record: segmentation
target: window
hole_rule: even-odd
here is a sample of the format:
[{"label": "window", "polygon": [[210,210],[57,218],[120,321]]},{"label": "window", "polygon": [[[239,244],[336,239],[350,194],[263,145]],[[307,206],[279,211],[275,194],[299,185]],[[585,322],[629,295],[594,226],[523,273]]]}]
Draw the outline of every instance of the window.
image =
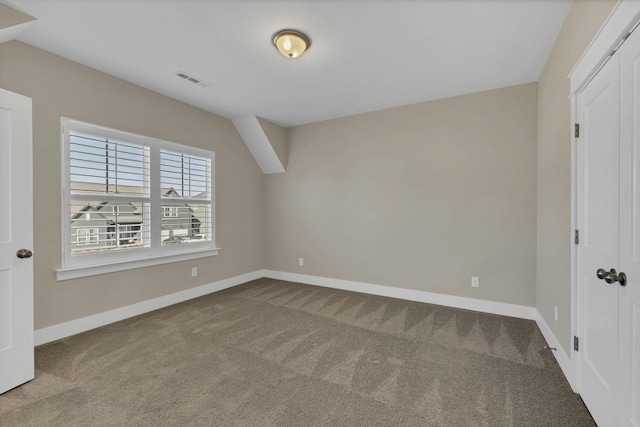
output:
[{"label": "window", "polygon": [[99,244],[99,228],[80,228],[76,230],[76,235],[75,233],[77,247],[78,246],[96,245]]},{"label": "window", "polygon": [[130,247],[135,246],[142,246],[142,241],[140,233],[140,225],[119,225],[118,228],[117,244],[118,244],[122,247],[126,246]]},{"label": "window", "polygon": [[178,208],[176,207],[163,207],[163,217],[178,217]]},{"label": "window", "polygon": [[[64,239],[63,266],[58,272],[58,278],[70,278],[66,270],[78,270],[88,266],[115,265],[110,271],[216,254],[213,217],[213,180],[214,152],[66,119],[62,119],[64,161],[63,166],[63,221]],[[78,272],[73,277],[95,274],[90,271]]]}]

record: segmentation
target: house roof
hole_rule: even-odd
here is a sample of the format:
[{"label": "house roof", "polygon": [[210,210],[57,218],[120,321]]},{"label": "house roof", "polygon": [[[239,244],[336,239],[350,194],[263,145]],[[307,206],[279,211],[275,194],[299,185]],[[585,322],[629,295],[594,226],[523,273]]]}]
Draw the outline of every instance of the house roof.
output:
[{"label": "house roof", "polygon": [[[72,221],[80,219],[88,213],[99,215],[100,218],[115,224],[125,225],[130,224],[138,224],[142,223],[141,212],[136,212],[137,210],[133,203],[126,203],[132,207],[132,211],[121,214],[117,216],[111,211],[104,211],[103,209],[108,206],[115,206],[107,201],[97,203],[88,203],[81,208],[78,212],[71,217]],[[185,206],[189,208],[191,215],[190,223],[202,223],[202,214],[196,213],[187,203],[178,203],[179,206]],[[102,186],[98,184],[85,183],[80,187],[85,191],[98,191]],[[173,188],[170,188],[162,191],[164,196],[174,195],[180,197],[179,192]],[[176,206],[176,203],[172,203],[170,206]],[[129,187],[125,190],[129,193]]]},{"label": "house roof", "polygon": [[[105,189],[105,185],[100,183],[74,182],[73,185],[73,191],[84,193],[96,193],[98,199],[100,194],[104,194]],[[144,194],[144,189],[139,186],[131,186],[121,185],[118,187],[121,193],[130,195],[133,194]],[[180,193],[172,187],[161,189],[163,196],[174,196],[181,197]],[[203,192],[197,194],[194,198],[198,198],[206,194]]]},{"label": "house roof", "polygon": [[108,206],[114,206],[106,202],[101,202],[97,204],[89,203],[82,207],[76,214],[71,217],[72,221],[80,219],[88,213],[97,215],[101,218],[114,224],[119,224],[123,225],[132,224],[140,224],[142,221],[140,212],[134,212],[138,209],[131,203],[127,203],[132,207],[132,212],[128,212],[125,214],[119,215],[116,222],[116,216],[111,212],[104,211],[103,209]]}]

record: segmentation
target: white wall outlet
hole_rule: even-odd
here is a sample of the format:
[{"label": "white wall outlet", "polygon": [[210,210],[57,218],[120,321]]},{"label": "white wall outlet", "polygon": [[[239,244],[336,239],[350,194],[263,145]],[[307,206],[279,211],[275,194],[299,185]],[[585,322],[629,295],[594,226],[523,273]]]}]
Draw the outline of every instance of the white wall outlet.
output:
[{"label": "white wall outlet", "polygon": [[471,286],[474,287],[479,287],[480,285],[479,281],[479,277],[472,277],[471,280]]},{"label": "white wall outlet", "polygon": [[304,260],[303,258],[299,258],[299,266],[303,266],[304,264]]},{"label": "white wall outlet", "polygon": [[197,277],[198,273],[198,269],[197,267],[193,267],[191,270],[191,273],[192,277]]},{"label": "white wall outlet", "polygon": [[554,306],[554,319],[557,323],[558,319],[558,307],[556,306]]}]

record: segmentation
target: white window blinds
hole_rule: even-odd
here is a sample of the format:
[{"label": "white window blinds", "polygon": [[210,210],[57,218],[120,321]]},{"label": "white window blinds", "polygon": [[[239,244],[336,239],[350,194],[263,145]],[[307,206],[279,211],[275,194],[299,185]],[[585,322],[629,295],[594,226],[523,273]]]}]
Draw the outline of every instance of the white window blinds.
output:
[{"label": "white window blinds", "polygon": [[211,189],[212,158],[200,156],[174,150],[160,149],[160,172],[162,207],[163,215],[161,219],[161,239],[162,245],[173,245],[206,241],[210,239],[211,209],[212,200]]},{"label": "white window blinds", "polygon": [[71,131],[69,147],[71,191],[110,194],[130,194],[134,195],[149,194],[149,147],[128,142],[75,131]]},{"label": "white window blinds", "polygon": [[211,159],[167,150],[161,150],[160,155],[161,183],[163,196],[167,196],[170,191],[170,197],[195,198],[210,199],[211,169]]},{"label": "white window blinds", "polygon": [[[69,161],[70,207],[70,230],[71,254],[76,255],[116,251],[141,249],[150,245],[150,223],[149,219],[150,185],[150,147],[116,138],[70,129],[68,149]],[[123,226],[134,227],[137,231],[123,235],[119,232]]]}]

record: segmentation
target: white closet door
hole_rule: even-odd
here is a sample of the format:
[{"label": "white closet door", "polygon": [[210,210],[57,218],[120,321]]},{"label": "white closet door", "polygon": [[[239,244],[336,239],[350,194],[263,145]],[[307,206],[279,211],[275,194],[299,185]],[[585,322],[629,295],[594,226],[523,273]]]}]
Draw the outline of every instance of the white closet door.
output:
[{"label": "white closet door", "polygon": [[609,283],[596,275],[599,269],[609,272],[612,268],[618,271],[619,232],[618,228],[619,204],[619,55],[615,54],[581,93],[579,98],[580,134],[578,142],[578,222],[581,243],[578,249],[578,282],[580,311],[581,338],[578,363],[579,390],[582,397],[598,425],[604,427],[617,425],[619,387],[618,352],[618,321],[619,287],[617,282]]},{"label": "white closet door", "polygon": [[627,280],[626,286],[620,288],[620,406],[620,425],[627,427],[640,427],[640,31],[636,30],[624,43],[620,49],[620,78],[621,109],[620,154],[620,270],[626,274]]}]

